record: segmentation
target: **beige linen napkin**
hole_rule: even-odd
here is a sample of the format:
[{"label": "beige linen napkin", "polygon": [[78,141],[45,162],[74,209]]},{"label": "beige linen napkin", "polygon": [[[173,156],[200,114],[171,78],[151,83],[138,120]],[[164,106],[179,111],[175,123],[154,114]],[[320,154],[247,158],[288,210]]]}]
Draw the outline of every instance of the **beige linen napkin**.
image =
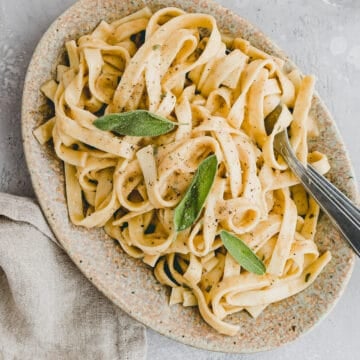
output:
[{"label": "beige linen napkin", "polygon": [[130,318],[101,294],[79,271],[64,252],[60,249],[39,208],[34,200],[0,193],[0,360],[19,359],[23,360],[32,359],[40,360],[45,359],[118,359],[135,360],[144,359],[146,355],[145,327]]}]

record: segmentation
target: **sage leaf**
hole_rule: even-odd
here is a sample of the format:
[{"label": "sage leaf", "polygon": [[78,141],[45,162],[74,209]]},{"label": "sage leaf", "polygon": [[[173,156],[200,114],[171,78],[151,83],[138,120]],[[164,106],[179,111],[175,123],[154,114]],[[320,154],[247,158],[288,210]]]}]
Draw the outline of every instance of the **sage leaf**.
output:
[{"label": "sage leaf", "polygon": [[217,170],[218,163],[216,155],[211,155],[202,161],[194,175],[191,183],[182,199],[175,209],[174,214],[174,220],[175,230],[178,232],[186,229],[196,222],[200,214],[204,204],[214,182]]},{"label": "sage leaf", "polygon": [[282,110],[282,106],[280,105],[278,105],[273,111],[266,116],[265,121],[265,126],[266,134],[269,135],[271,134],[277,121],[281,114]]},{"label": "sage leaf", "polygon": [[221,239],[226,249],[241,266],[248,271],[254,273],[258,275],[263,275],[266,271],[265,265],[263,263],[256,255],[242,240],[230,233],[224,230],[223,229],[220,233]]},{"label": "sage leaf", "polygon": [[120,135],[139,136],[148,136],[150,137],[157,136],[168,133],[175,127],[176,123],[170,121],[163,117],[146,110],[135,110],[133,111],[118,113],[111,113],[103,116],[95,120],[93,123],[96,127],[102,130],[112,131],[113,132]]}]

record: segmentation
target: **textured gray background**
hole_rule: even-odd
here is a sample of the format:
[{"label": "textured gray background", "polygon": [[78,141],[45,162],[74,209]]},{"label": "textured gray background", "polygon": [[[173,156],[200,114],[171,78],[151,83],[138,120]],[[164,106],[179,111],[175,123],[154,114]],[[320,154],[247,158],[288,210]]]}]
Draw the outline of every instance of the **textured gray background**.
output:
[{"label": "textured gray background", "polygon": [[[342,134],[353,162],[355,173],[360,177],[360,142],[359,138],[360,102],[360,0],[239,0],[227,1],[220,2],[255,24],[273,39],[300,67],[305,72],[314,74],[318,77],[317,89],[332,113]],[[15,194],[32,196],[33,192],[22,151],[20,132],[20,117],[21,95],[25,71],[34,49],[42,34],[53,20],[74,1],[70,0],[0,0],[0,190]],[[177,343],[148,330],[148,359],[198,359],[220,359],[281,360],[285,359],[300,360],[316,360],[359,359],[360,347],[360,268],[357,263],[352,278],[344,295],[330,315],[311,332],[293,343],[270,352],[251,355],[228,355],[197,350]],[[354,7],[335,7],[327,3],[336,1],[340,3],[352,3]]]}]

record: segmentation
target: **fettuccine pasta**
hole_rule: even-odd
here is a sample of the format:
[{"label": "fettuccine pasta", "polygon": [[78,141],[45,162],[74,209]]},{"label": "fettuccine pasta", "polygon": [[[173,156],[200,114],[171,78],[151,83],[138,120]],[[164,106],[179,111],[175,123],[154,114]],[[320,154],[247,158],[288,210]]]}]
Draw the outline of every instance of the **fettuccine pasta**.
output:
[{"label": "fettuccine pasta", "polygon": [[[170,305],[197,306],[205,322],[222,334],[235,335],[241,325],[227,322],[226,315],[245,310],[255,318],[270,304],[282,300],[303,290],[313,283],[331,257],[329,252],[320,254],[314,239],[320,207],[306,193],[283,159],[274,151],[273,142],[277,133],[288,127],[292,146],[297,156],[304,164],[309,163],[322,175],[329,170],[328,158],[319,152],[309,152],[306,139],[317,134],[316,125],[309,114],[315,83],[313,76],[302,76],[298,70],[286,71],[283,60],[269,55],[241,38],[221,34],[213,17],[207,14],[187,13],[177,8],[165,8],[153,13],[148,7],[110,24],[103,20],[92,33],[66,43],[68,64],[57,66],[57,77],[43,85],[42,91],[55,105],[55,116],[35,130],[35,136],[42,145],[51,139],[57,156],[64,162],[68,213],[73,224],[90,228],[103,226],[107,234],[116,239],[127,254],[140,259],[153,268],[157,281],[171,288]],[[174,230],[174,210],[184,195],[200,163],[214,153],[219,164],[214,182],[199,218],[190,228],[180,232]],[[148,110],[179,124],[169,133],[153,137],[120,136],[93,126],[94,120],[105,114],[126,112],[137,109]],[[223,229],[241,238],[266,266],[266,274],[258,275],[245,270],[225,248],[219,235]],[[280,104],[281,113],[271,133],[267,134],[264,119]]]}]

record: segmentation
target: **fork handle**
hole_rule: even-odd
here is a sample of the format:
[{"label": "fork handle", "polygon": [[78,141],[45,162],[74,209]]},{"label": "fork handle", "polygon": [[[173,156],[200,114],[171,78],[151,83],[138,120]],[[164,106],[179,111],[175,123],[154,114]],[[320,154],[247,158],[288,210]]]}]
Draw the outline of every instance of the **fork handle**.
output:
[{"label": "fork handle", "polygon": [[306,167],[298,160],[289,146],[282,146],[281,153],[286,160],[290,168],[299,179],[305,188],[317,202],[341,233],[348,241],[357,255],[360,257],[360,210],[343,194],[323,176],[318,173],[309,165]]}]

